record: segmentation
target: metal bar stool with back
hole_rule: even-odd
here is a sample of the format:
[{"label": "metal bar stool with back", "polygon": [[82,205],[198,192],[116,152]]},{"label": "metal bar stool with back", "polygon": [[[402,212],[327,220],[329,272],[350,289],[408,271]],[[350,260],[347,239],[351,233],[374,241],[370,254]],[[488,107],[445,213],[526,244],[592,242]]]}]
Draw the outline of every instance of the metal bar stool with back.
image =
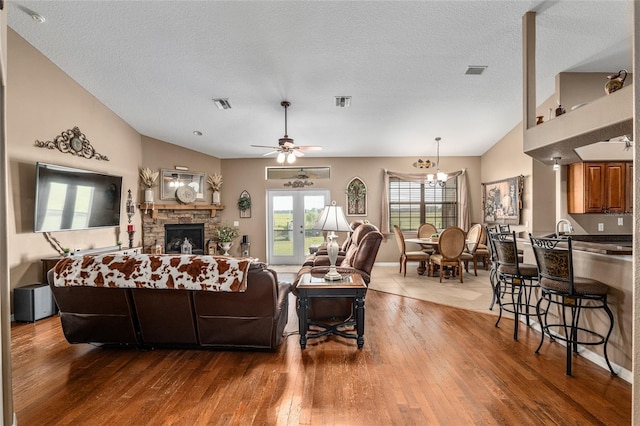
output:
[{"label": "metal bar stool with back", "polygon": [[[539,271],[539,280],[542,295],[537,305],[537,313],[542,329],[540,344],[536,350],[537,355],[543,344],[545,333],[552,340],[556,339],[566,342],[566,375],[571,376],[572,372],[572,353],[578,353],[578,345],[603,345],[604,358],[612,375],[616,375],[608,358],[607,345],[614,326],[614,316],[607,303],[607,295],[609,291],[609,286],[595,279],[574,276],[571,238],[534,238],[529,234]],[[603,309],[609,320],[608,329],[605,335],[580,325],[580,318],[583,310],[596,310]],[[552,304],[559,308],[558,318],[549,319],[549,311]],[[542,309],[542,303],[546,301],[546,308]]]},{"label": "metal bar stool with back", "polygon": [[[533,300],[535,291],[538,286],[538,270],[536,266],[522,262],[518,252],[515,232],[507,233],[497,233],[489,232],[489,238],[496,257],[495,283],[494,294],[500,310],[495,326],[498,327],[504,311],[514,313],[514,340],[517,340],[520,316],[525,316],[526,325],[530,327],[530,318],[536,314],[536,304]],[[510,294],[510,300],[504,300]]]}]

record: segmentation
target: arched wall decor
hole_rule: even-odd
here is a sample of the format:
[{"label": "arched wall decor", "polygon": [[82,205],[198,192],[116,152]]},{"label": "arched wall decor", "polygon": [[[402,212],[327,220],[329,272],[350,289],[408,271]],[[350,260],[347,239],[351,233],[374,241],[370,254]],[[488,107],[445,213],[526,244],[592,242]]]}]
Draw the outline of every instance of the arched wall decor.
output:
[{"label": "arched wall decor", "polygon": [[247,190],[243,190],[240,195],[238,202],[238,207],[240,211],[240,218],[251,218],[251,197]]},{"label": "arched wall decor", "polygon": [[354,216],[367,216],[367,187],[363,180],[358,177],[355,177],[351,179],[346,188],[347,210],[347,215]]},{"label": "arched wall decor", "polygon": [[73,155],[89,159],[93,158],[100,160],[109,161],[109,158],[105,155],[97,153],[90,142],[77,126],[72,129],[64,131],[53,139],[53,141],[35,141],[35,146],[43,148],[53,149],[57,149],[61,152],[65,153],[69,153]]}]

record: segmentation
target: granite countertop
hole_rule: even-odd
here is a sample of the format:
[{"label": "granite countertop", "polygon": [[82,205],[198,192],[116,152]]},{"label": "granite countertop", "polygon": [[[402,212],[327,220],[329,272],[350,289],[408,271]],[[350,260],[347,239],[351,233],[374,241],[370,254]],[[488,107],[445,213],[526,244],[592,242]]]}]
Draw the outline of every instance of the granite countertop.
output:
[{"label": "granite countertop", "polygon": [[[623,235],[613,234],[599,234],[595,235],[581,234],[570,234],[566,236],[571,236],[573,249],[576,250],[594,253],[612,255],[633,255],[632,244],[633,235],[628,234]],[[520,232],[517,237],[529,240],[529,234],[525,232]],[[545,237],[554,236],[549,234],[539,235],[534,235],[534,237]]]}]

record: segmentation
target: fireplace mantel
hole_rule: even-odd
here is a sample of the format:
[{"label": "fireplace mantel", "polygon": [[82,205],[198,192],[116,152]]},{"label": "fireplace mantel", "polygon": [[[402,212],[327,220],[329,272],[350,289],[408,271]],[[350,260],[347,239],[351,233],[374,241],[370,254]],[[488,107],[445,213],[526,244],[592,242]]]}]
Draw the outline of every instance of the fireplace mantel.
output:
[{"label": "fireplace mantel", "polygon": [[224,210],[224,206],[222,205],[189,204],[147,204],[143,203],[137,207],[143,212],[148,211],[153,219],[157,219],[158,211],[161,210],[210,210],[211,217],[214,218],[218,210]]}]

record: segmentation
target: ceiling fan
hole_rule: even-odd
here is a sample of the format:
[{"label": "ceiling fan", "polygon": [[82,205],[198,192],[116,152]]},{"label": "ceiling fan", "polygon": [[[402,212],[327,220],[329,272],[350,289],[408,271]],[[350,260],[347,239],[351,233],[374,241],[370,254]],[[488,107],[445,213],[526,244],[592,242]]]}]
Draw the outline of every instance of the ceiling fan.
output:
[{"label": "ceiling fan", "polygon": [[279,139],[279,146],[250,145],[253,147],[264,148],[269,148],[274,150],[263,155],[266,156],[277,153],[277,162],[283,164],[285,161],[290,164],[295,162],[296,158],[304,155],[303,151],[318,151],[323,148],[319,146],[299,146],[294,144],[294,140],[288,136],[287,127],[287,110],[291,104],[287,101],[282,101],[281,105],[285,110],[285,133],[283,137]]}]

